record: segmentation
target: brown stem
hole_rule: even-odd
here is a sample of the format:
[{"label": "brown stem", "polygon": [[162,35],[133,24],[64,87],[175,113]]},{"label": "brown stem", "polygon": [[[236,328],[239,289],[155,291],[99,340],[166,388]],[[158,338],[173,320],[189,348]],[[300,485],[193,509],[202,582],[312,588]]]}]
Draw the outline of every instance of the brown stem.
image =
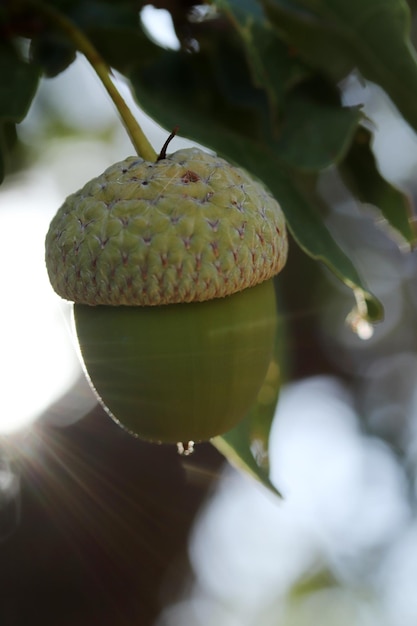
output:
[{"label": "brown stem", "polygon": [[169,144],[176,135],[178,133],[179,127],[180,126],[176,126],[171,133],[165,142],[157,159],[157,162],[166,158],[166,152]]}]

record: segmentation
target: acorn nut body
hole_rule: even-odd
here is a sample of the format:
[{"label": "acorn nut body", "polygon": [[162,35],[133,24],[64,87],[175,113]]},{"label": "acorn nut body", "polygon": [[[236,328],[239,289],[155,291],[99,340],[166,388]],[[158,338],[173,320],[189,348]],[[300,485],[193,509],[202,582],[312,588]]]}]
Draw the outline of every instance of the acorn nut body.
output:
[{"label": "acorn nut body", "polygon": [[241,420],[254,401],[264,379],[271,355],[276,323],[275,299],[272,278],[286,263],[287,239],[283,214],[278,204],[265,188],[244,171],[198,149],[181,150],[154,163],[132,156],[114,165],[67,199],[52,221],[46,239],[46,264],[52,286],[63,298],[75,301],[74,318],[84,364],[93,387],[109,413],[127,429],[146,439],[172,442],[209,439],[230,429]]}]

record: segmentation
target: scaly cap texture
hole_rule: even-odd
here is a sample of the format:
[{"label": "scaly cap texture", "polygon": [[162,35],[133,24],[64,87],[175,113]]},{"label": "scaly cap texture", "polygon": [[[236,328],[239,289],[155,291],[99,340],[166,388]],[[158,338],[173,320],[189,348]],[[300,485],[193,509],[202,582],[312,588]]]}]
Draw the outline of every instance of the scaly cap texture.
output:
[{"label": "scaly cap texture", "polygon": [[229,295],[270,278],[281,270],[287,258],[287,238],[283,214],[279,205],[267,190],[243,170],[196,148],[180,150],[157,162],[147,162],[137,157],[130,157],[110,167],[100,176],[90,181],[79,191],[68,197],[53,219],[46,237],[46,264],[52,286],[61,297],[80,303],[92,305],[156,305],[206,300]]}]

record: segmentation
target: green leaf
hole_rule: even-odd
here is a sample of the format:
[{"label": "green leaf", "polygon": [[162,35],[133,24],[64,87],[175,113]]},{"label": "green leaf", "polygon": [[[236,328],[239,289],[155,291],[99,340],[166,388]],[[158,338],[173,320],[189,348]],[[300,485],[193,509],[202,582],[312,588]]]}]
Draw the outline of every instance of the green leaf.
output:
[{"label": "green leaf", "polygon": [[265,90],[272,111],[278,112],[281,100],[286,92],[303,80],[311,75],[309,68],[292,55],[291,50],[277,35],[271,24],[267,19],[260,4],[254,0],[217,0],[216,4],[228,17],[237,32],[241,38],[254,85]]},{"label": "green leaf", "polygon": [[[166,125],[168,119],[169,128],[180,125],[182,131],[196,138],[203,132],[209,137],[208,144],[217,145],[217,139],[223,143],[221,135],[227,136],[232,132],[266,145],[274,152],[283,165],[305,170],[318,171],[343,158],[359,122],[360,114],[357,109],[342,108],[333,90],[321,81],[309,81],[292,90],[281,105],[279,129],[272,120],[268,110],[268,103],[261,91],[253,86],[250,76],[244,69],[244,59],[226,48],[215,57],[211,55],[187,55],[183,53],[165,52],[154,64],[138,65],[130,74],[139,102]],[[204,119],[203,123],[211,126],[201,130],[199,121]],[[194,135],[189,133],[192,125]]]},{"label": "green leaf", "polygon": [[159,52],[159,47],[149,40],[141,28],[137,3],[133,2],[113,3],[107,3],[96,1],[91,1],[78,4],[70,16],[87,35],[109,65],[123,73],[127,73],[136,62],[138,58],[142,59],[147,63],[151,62]]},{"label": "green leaf", "polygon": [[16,148],[18,144],[18,139],[16,131],[16,125],[11,122],[0,122],[0,183],[2,182],[7,172],[14,169],[19,162],[18,158],[16,162],[15,156]]},{"label": "green leaf", "polygon": [[20,122],[26,115],[37,88],[39,77],[39,68],[22,60],[13,47],[3,43],[0,46],[0,120],[7,121]]},{"label": "green leaf", "polygon": [[284,320],[279,318],[277,332],[273,355],[262,387],[259,392],[257,400],[243,420],[239,425],[224,435],[213,438],[211,442],[229,461],[233,465],[245,471],[263,484],[276,495],[282,497],[278,489],[274,486],[269,477],[269,455],[268,451],[269,435],[277,404],[283,376],[282,368],[285,361],[284,333]]},{"label": "green leaf", "polygon": [[356,197],[362,202],[371,204],[378,208],[391,227],[400,234],[402,238],[413,247],[417,241],[417,236],[415,224],[412,220],[413,212],[410,198],[383,178],[379,171],[371,146],[372,135],[367,129],[359,129],[348,153],[339,168],[343,177]]},{"label": "green leaf", "polygon": [[387,92],[402,114],[415,129],[417,129],[417,109],[415,105],[415,94],[417,90],[417,60],[416,53],[410,41],[410,13],[406,0],[262,0],[265,10],[281,37],[296,49],[306,62],[338,81],[355,68],[359,70],[366,79],[377,83]]},{"label": "green leaf", "polygon": [[356,300],[360,299],[366,307],[360,316],[371,322],[380,321],[383,316],[382,305],[368,289],[362,280],[350,259],[342,250],[333,238],[324,223],[320,213],[322,202],[311,189],[307,192],[303,189],[303,185],[279,172],[264,160],[261,174],[260,166],[255,172],[263,179],[280,202],[286,217],[288,227],[300,247],[311,257],[322,262],[343,282],[353,291]]},{"label": "green leaf", "polygon": [[3,181],[10,161],[10,155],[16,140],[15,122],[20,122],[26,115],[37,88],[39,76],[39,68],[23,61],[13,47],[5,43],[0,43],[0,183]]},{"label": "green leaf", "polygon": [[6,167],[5,158],[4,156],[5,152],[3,136],[3,128],[1,124],[0,127],[0,184],[4,180],[6,173]]},{"label": "green leaf", "polygon": [[139,28],[121,28],[115,25],[101,28],[96,28],[92,25],[87,31],[89,37],[108,64],[123,74],[128,74],[136,63],[138,58],[143,58],[147,63],[151,63],[159,54],[160,48],[150,41]]},{"label": "green leaf", "polygon": [[73,46],[65,36],[58,32],[50,30],[42,32],[39,36],[33,38],[30,49],[31,59],[38,65],[42,67],[44,74],[48,77],[54,77],[66,69],[76,58],[76,52]]},{"label": "green leaf", "polygon": [[[287,97],[279,136],[273,146],[275,152],[291,167],[308,171],[318,171],[328,167],[341,159],[348,149],[356,131],[361,115],[358,108],[342,108],[338,103],[332,102],[330,98],[322,101],[314,97],[313,92],[321,86],[312,82],[296,88]],[[326,85],[321,84],[322,92],[327,93]]]},{"label": "green leaf", "polygon": [[139,27],[139,10],[138,3],[134,1],[103,2],[102,0],[90,0],[87,2],[79,2],[75,3],[71,11],[71,16],[82,29],[87,30],[91,27],[104,30],[110,27],[124,28],[131,30]]},{"label": "green leaf", "polygon": [[[286,163],[296,168],[316,171],[327,167],[339,159],[346,151],[352,139],[361,116],[357,108],[342,108],[340,104],[340,95],[334,86],[312,75],[312,71],[294,55],[290,47],[281,41],[265,16],[261,6],[254,0],[217,0],[217,6],[223,10],[241,39],[253,86],[264,90],[268,101],[270,112],[269,118],[270,124],[264,138]],[[246,72],[246,93],[250,84]],[[230,58],[229,54],[222,57]]]}]

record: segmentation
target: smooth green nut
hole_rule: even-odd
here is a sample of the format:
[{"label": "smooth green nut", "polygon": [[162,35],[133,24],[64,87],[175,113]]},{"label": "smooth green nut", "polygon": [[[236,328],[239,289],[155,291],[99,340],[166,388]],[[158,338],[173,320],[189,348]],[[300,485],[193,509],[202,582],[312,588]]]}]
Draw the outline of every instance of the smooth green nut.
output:
[{"label": "smooth green nut", "polygon": [[74,301],[75,324],[86,369],[93,387],[110,414],[126,428],[144,438],[156,441],[199,441],[226,432],[241,420],[254,401],[264,379],[271,355],[276,319],[275,300],[272,278],[286,264],[287,240],[284,218],[279,205],[267,190],[244,171],[198,149],[185,149],[153,163],[130,157],[114,165],[68,198],[52,220],[46,239],[46,264],[52,286],[63,298]]},{"label": "smooth green nut", "polygon": [[205,440],[229,430],[239,422],[254,402],[264,380],[271,357],[277,321],[273,281],[269,280],[254,287],[224,298],[201,302],[153,307],[119,307],[74,305],[74,313],[76,328],[84,364],[93,387],[104,405],[114,418],[130,431],[147,440],[172,442]]}]

